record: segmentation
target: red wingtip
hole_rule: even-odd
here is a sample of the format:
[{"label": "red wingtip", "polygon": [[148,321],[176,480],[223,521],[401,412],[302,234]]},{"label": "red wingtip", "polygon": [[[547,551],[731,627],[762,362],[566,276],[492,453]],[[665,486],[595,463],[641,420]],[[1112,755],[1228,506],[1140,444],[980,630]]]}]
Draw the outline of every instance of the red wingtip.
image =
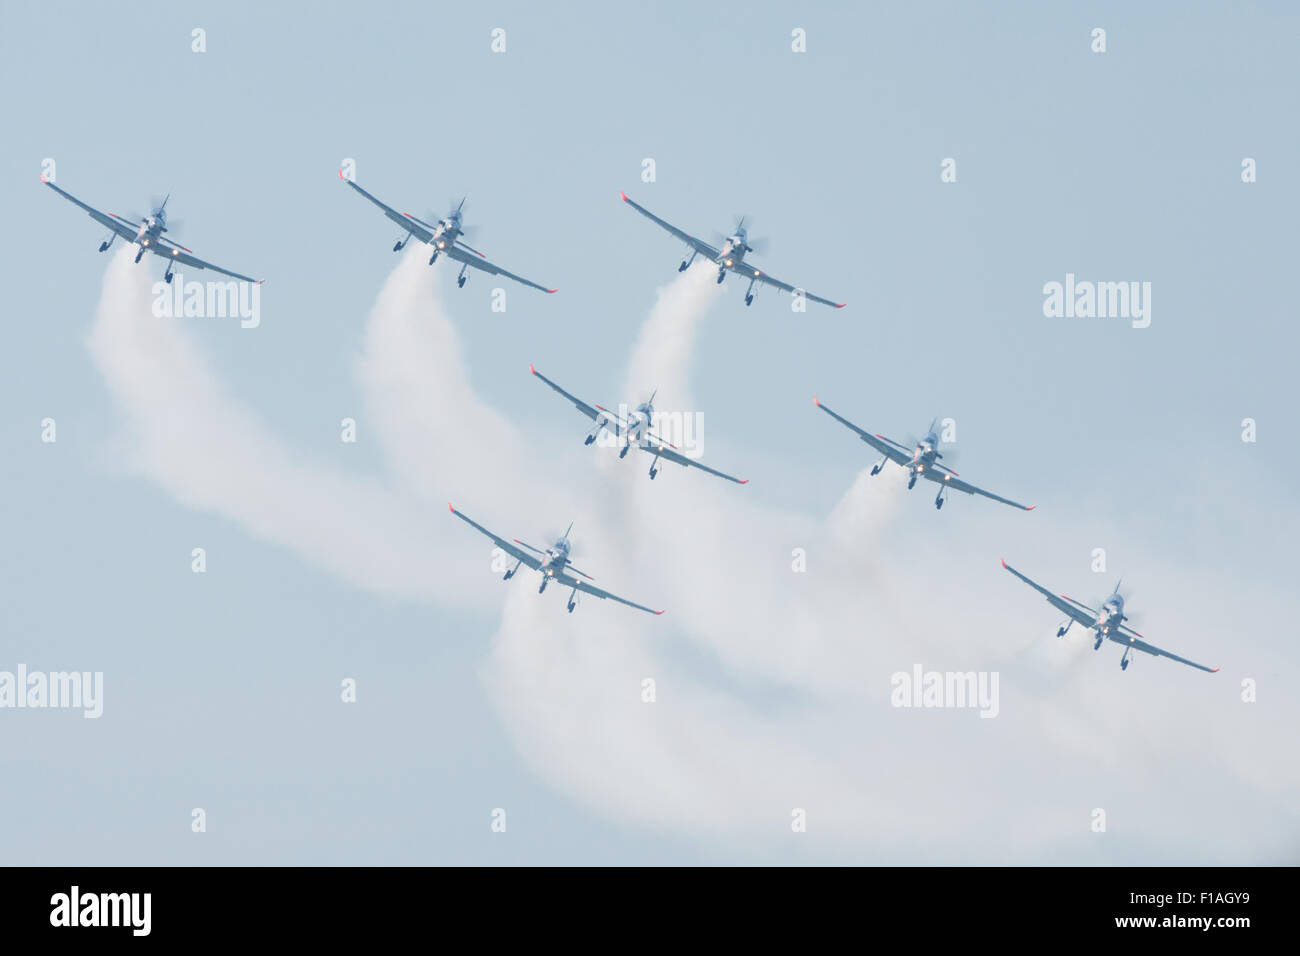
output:
[{"label": "red wingtip", "polygon": [[840,303],[835,305],[835,308],[840,309],[846,307],[847,303],[847,302],[843,302],[845,303]]},{"label": "red wingtip", "polygon": [[1030,511],[1034,510],[1036,509],[1036,505],[1032,505],[1030,506],[1026,506],[1023,510]]},{"label": "red wingtip", "polygon": [[40,179],[42,183],[48,183],[48,180],[45,174],[42,172],[40,175]]},{"label": "red wingtip", "polygon": [[821,407],[819,399],[815,394],[814,399],[814,403],[817,407]]},{"label": "red wingtip", "polygon": [[667,609],[660,609],[662,610],[655,611],[654,614],[657,615],[661,615],[666,612],[664,611]]},{"label": "red wingtip", "polygon": [[1007,562],[1006,562],[1004,558],[1001,561],[1002,566],[1004,569],[1008,568]]},{"label": "red wingtip", "polygon": [[340,168],[338,171],[338,175],[340,179],[346,181],[346,178],[342,169]]},{"label": "red wingtip", "polygon": [[448,504],[449,510],[450,512],[455,513],[455,510],[453,505],[449,502]]},{"label": "red wingtip", "polygon": [[739,479],[737,483],[743,485],[748,483],[750,479]]},{"label": "red wingtip", "polygon": [[620,196],[623,201],[628,201],[628,197],[626,195],[625,191],[620,190]]},{"label": "red wingtip", "polygon": [[263,284],[265,280],[255,280],[254,284],[259,285]]},{"label": "red wingtip", "polygon": [[1217,673],[1222,668],[1218,667],[1215,667],[1210,670],[1210,673]]},{"label": "red wingtip", "polygon": [[556,288],[546,289],[547,294],[553,294],[557,292],[559,290]]},{"label": "red wingtip", "polygon": [[530,363],[529,370],[530,368],[530,373],[536,375],[537,373],[533,363]]}]

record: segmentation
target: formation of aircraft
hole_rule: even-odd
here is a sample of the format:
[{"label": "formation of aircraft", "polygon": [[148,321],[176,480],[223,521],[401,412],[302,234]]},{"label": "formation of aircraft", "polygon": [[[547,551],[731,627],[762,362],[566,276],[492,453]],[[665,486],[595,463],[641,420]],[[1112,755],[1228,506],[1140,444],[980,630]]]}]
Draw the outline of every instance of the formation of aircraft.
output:
[{"label": "formation of aircraft", "polygon": [[1026,506],[963,481],[953,470],[939,461],[944,455],[938,450],[939,438],[935,431],[936,420],[932,422],[925,436],[910,449],[904,444],[884,436],[866,431],[832,410],[814,397],[815,405],[857,434],[862,440],[884,456],[871,470],[871,476],[878,475],[885,465],[891,461],[905,468],[909,474],[907,489],[912,489],[920,477],[938,484],[939,488],[935,501],[936,510],[942,508],[947,491],[954,490],[971,495],[979,495],[1029,512],[1036,506]]},{"label": "formation of aircraft", "polygon": [[530,372],[553,390],[571,402],[575,408],[594,423],[585,437],[584,445],[592,445],[603,430],[611,433],[619,442],[619,459],[625,458],[630,448],[635,447],[653,456],[648,476],[653,480],[658,475],[658,463],[662,459],[687,467],[693,467],[738,484],[747,484],[749,479],[741,479],[710,467],[681,453],[675,446],[651,431],[654,420],[653,401],[657,391],[651,393],[650,398],[631,409],[625,418],[601,405],[584,402],[538,371],[530,364]]},{"label": "formation of aircraft", "polygon": [[449,503],[449,511],[490,539],[502,550],[516,559],[516,564],[504,574],[503,580],[510,580],[523,564],[539,572],[542,578],[537,593],[542,594],[553,580],[560,586],[572,589],[566,606],[571,614],[576,606],[576,596],[579,591],[604,599],[609,599],[633,608],[657,615],[663,614],[664,610],[655,610],[604,590],[590,583],[594,579],[572,565],[569,559],[571,547],[569,540],[572,524],[552,546],[545,549],[537,548],[518,539],[504,539],[473,520]]},{"label": "formation of aircraft", "polygon": [[1098,650],[1106,639],[1124,646],[1125,650],[1120,662],[1122,670],[1126,670],[1130,661],[1130,653],[1135,650],[1144,652],[1157,657],[1164,657],[1210,673],[1218,672],[1218,667],[1209,667],[1179,656],[1148,643],[1141,635],[1126,624],[1125,601],[1119,591],[1119,583],[1098,609],[1064,595],[1057,595],[1007,564],[1004,558],[1001,566],[1045,597],[1052,606],[1067,615],[1068,620],[1057,629],[1056,636],[1062,639],[1074,623],[1078,623],[1095,635],[1094,650]]},{"label": "formation of aircraft", "polygon": [[261,281],[223,268],[198,258],[186,247],[163,235],[168,231],[166,211],[168,197],[136,222],[129,218],[101,211],[78,199],[42,175],[40,180],[60,195],[85,211],[94,219],[109,229],[112,234],[100,243],[99,252],[105,252],[118,237],[139,246],[134,262],[139,263],[146,252],[151,252],[168,261],[164,277],[169,284],[172,280],[174,266],[179,263],[195,268],[211,270],[239,280],[257,283]]},{"label": "formation of aircraft", "polygon": [[[622,459],[633,446],[654,457],[648,474],[655,479],[662,459],[740,484],[747,482],[688,457],[653,431],[655,391],[624,416],[599,405],[584,402],[530,366],[530,372],[563,397],[593,423],[584,440],[590,446],[603,431],[615,436]],[[870,472],[875,477],[889,461],[907,469],[909,490],[921,477],[939,486],[934,507],[941,508],[950,489],[981,496],[1027,511],[1034,509],[965,482],[943,462],[934,421],[921,441],[909,445],[863,429],[814,398],[816,405],[883,456]],[[168,236],[167,198],[137,220],[102,211],[81,201],[42,175],[41,181],[111,231],[98,249],[105,252],[118,237],[139,246],[134,260],[138,263],[148,251],[167,260],[166,281],[171,283],[175,264],[207,269],[243,281],[260,282],[203,260]],[[457,285],[464,286],[469,267],[551,293],[557,291],[500,268],[463,240],[463,200],[434,224],[390,207],[340,173],[340,177],[406,232],[393,246],[399,252],[413,236],[432,247],[431,266],[443,253],[462,264]],[[1128,625],[1124,599],[1118,588],[1097,608],[1049,591],[1003,561],[1003,567],[1040,593],[1069,619],[1056,632],[1062,638],[1075,622],[1094,633],[1096,650],[1108,639],[1125,647],[1120,666],[1126,670],[1133,650],[1171,659],[1209,673],[1218,671],[1152,645]],[[553,581],[572,590],[566,607],[573,612],[579,591],[657,615],[662,613],[594,586],[591,577],[570,564],[569,530],[550,547],[542,550],[517,539],[503,539],[449,505],[451,511],[517,560],[503,577],[508,581],[524,564],[541,575],[539,594]],[[756,282],[792,292],[797,288],[773,278],[744,259],[753,249],[742,219],[717,248],[671,225],[621,193],[623,201],[689,246],[691,255],[678,266],[684,272],[700,253],[717,265],[719,284],[730,271],[749,280],[744,302],[751,305]],[[809,299],[842,309],[844,304],[804,292]]]},{"label": "formation of aircraft", "polygon": [[401,212],[386,204],[345,176],[341,169],[338,176],[350,187],[382,210],[385,216],[399,225],[407,233],[394,243],[393,252],[401,251],[413,236],[433,248],[428,264],[433,265],[442,253],[460,263],[461,267],[457,282],[462,288],[467,280],[467,269],[473,268],[492,275],[500,275],[549,294],[556,292],[557,288],[550,288],[511,272],[489,261],[484,254],[468,245],[464,239],[463,213],[464,199],[436,223],[430,223],[408,213]]},{"label": "formation of aircraft", "polygon": [[[690,258],[684,258],[678,269],[683,273],[699,254],[718,266],[717,283],[722,284],[728,270],[749,281],[745,296],[745,305],[752,305],[755,284],[766,284],[788,292],[795,292],[797,287],[777,279],[744,260],[745,254],[754,251],[744,226],[743,216],[730,235],[726,237],[718,248],[682,230],[657,216],[621,192],[622,200],[648,219],[687,244],[690,250]],[[834,301],[803,290],[803,294],[810,300],[837,308],[843,308],[847,303]]]}]

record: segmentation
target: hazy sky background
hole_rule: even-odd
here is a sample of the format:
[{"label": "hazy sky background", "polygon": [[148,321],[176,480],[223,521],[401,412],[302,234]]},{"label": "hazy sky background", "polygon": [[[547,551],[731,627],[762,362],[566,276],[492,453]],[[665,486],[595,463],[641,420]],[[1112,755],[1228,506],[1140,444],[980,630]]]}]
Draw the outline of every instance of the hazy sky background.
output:
[{"label": "hazy sky background", "polygon": [[[0,813],[13,822],[0,863],[1300,862],[1295,565],[1294,275],[1300,15],[1284,4],[998,5],[759,4],[744,12],[693,5],[289,6],[141,4],[11,7],[0,35],[8,340],[0,366],[3,471],[0,670],[103,670],[105,714],[0,710]],[[109,212],[137,213],[162,192],[196,255],[265,279],[259,329],[224,320],[132,321],[163,267],[94,253],[104,230],[37,180],[48,157],[61,187]],[[703,410],[706,461],[753,480],[742,488],[668,466],[652,486],[642,462],[580,447],[586,422],[526,373],[530,362],[587,400],[616,405],[659,386],[659,406]],[[940,415],[957,419],[956,466],[964,478],[1040,507],[1029,515],[962,495],[937,513],[925,487],[907,496],[895,475],[855,485],[872,452],[813,407],[813,394],[863,426],[902,439]],[[493,580],[484,541],[445,513],[447,497],[490,528],[542,544],[575,519],[576,562],[612,590],[670,610],[661,620],[590,599],[572,616],[529,578]],[[726,231],[742,211],[771,246],[755,260],[775,275],[850,305],[792,314],[785,296],[676,276],[682,245],[619,203],[619,189],[690,232]],[[450,269],[392,255],[397,230],[336,177],[345,157],[366,189],[422,217],[464,194],[474,245],[505,267],[560,289],[551,297],[477,273],[458,291]],[[1224,669],[1214,676],[1144,656],[1121,675],[1117,648],[1051,640],[1060,615],[997,566],[1002,556],[1046,585],[1095,602],[1124,574],[1139,630],[1156,645]],[[890,709],[888,675],[912,668],[1001,672],[1001,716]],[[1044,318],[1042,286],[1066,276],[1152,283],[1152,322]],[[656,379],[624,382],[646,318],[685,337],[643,340],[634,360]],[[808,809],[809,833],[790,834],[790,807]],[[339,442],[340,419],[358,418],[359,442]],[[809,549],[808,574],[789,572],[793,547]],[[1107,808],[1109,832],[1089,832],[1091,808]],[[342,678],[358,680],[358,704],[339,703]],[[191,548],[207,548],[208,573],[190,573]],[[644,676],[659,680],[659,702],[639,702]],[[1090,572],[1092,548],[1108,549],[1108,573]],[[190,833],[191,808],[207,810],[208,833]],[[1242,157],[1258,160],[1258,183],[1241,183]],[[1259,703],[1240,703],[1242,679],[1258,681]],[[508,834],[489,831],[494,807],[507,809]],[[43,418],[57,419],[58,443],[40,442]],[[958,182],[939,182],[943,158],[956,158]],[[507,53],[490,52],[492,28],[507,30]],[[1240,441],[1244,417],[1258,421],[1258,443]],[[146,421],[178,430],[153,446]],[[206,29],[207,53],[191,53],[192,28]],[[807,30],[807,53],[790,52],[793,28]],[[1107,53],[1089,50],[1096,26],[1107,29]],[[495,286],[509,295],[505,314],[489,310]]]}]

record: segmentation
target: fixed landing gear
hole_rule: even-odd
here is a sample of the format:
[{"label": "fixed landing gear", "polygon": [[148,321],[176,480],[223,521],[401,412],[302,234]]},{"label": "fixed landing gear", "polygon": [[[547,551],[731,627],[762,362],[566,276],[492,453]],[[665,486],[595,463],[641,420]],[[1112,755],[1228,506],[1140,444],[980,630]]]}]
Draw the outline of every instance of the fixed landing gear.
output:
[{"label": "fixed landing gear", "polygon": [[404,247],[407,240],[398,240],[393,247],[393,252],[395,253],[401,251]]},{"label": "fixed landing gear", "polygon": [[1063,638],[1066,634],[1071,626],[1072,622],[1066,622],[1066,623],[1058,627],[1056,634],[1057,638]]},{"label": "fixed landing gear", "polygon": [[435,249],[431,256],[429,260],[429,265],[433,265],[438,257],[439,251]]},{"label": "fixed landing gear", "polygon": [[174,275],[170,263],[168,268],[165,272],[164,279],[169,285],[173,281]]},{"label": "fixed landing gear", "polygon": [[1103,635],[1099,634],[1097,635],[1094,645],[1094,650],[1099,650],[1102,644],[1104,639]]},{"label": "fixed landing gear", "polygon": [[724,281],[726,274],[725,268],[720,268],[717,276],[716,283],[720,285]]},{"label": "fixed landing gear", "polygon": [[679,272],[685,272],[693,262],[697,252],[693,250],[689,258],[683,260],[679,266]]},{"label": "fixed landing gear", "polygon": [[137,265],[140,262],[145,252],[145,248],[142,246],[135,256],[134,261]]},{"label": "fixed landing gear", "polygon": [[1126,655],[1121,659],[1121,670],[1123,671],[1127,669],[1129,662],[1126,651]]},{"label": "fixed landing gear", "polygon": [[567,603],[567,609],[569,613],[573,612],[576,606],[576,596],[577,590],[575,586],[572,592],[570,598]]},{"label": "fixed landing gear", "polygon": [[538,593],[541,594],[544,592],[546,587],[549,582],[549,578],[544,576],[540,585],[539,584]]},{"label": "fixed landing gear", "polygon": [[883,469],[888,459],[882,459],[881,461],[874,465],[870,472],[870,476],[873,477],[877,476]]},{"label": "fixed landing gear", "polygon": [[912,471],[909,477],[907,487],[909,491],[915,486],[919,473],[915,471]]},{"label": "fixed landing gear", "polygon": [[112,242],[112,239],[102,241],[99,246],[98,251],[102,253],[108,249]]},{"label": "fixed landing gear", "polygon": [[514,576],[522,563],[522,561],[518,561],[514,567],[506,571],[503,576],[503,580],[508,580]]},{"label": "fixed landing gear", "polygon": [[630,443],[625,443],[620,450],[619,454],[619,458],[621,459],[625,458],[630,448]]},{"label": "fixed landing gear", "polygon": [[590,434],[586,436],[584,441],[584,445],[588,446],[592,444],[596,439],[596,434]]},{"label": "fixed landing gear", "polygon": [[942,508],[944,503],[944,499],[941,491],[939,495],[935,498],[935,506],[937,510]]},{"label": "fixed landing gear", "polygon": [[468,265],[463,265],[457,280],[458,286],[459,287],[463,288],[467,280],[466,270]]}]

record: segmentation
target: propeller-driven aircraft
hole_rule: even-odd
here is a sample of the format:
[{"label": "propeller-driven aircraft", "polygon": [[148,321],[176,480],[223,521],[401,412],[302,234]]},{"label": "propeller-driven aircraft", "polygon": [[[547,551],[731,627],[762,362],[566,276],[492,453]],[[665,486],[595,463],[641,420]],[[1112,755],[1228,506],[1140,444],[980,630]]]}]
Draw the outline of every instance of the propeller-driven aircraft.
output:
[{"label": "propeller-driven aircraft", "polygon": [[602,599],[610,599],[622,604],[657,615],[664,613],[626,599],[591,584],[592,578],[571,564],[569,558],[571,548],[569,537],[573,524],[550,548],[540,549],[517,539],[507,540],[495,534],[457,510],[449,502],[449,511],[490,539],[502,550],[516,559],[516,565],[505,572],[503,580],[510,580],[522,564],[539,572],[542,578],[537,593],[543,593],[552,580],[561,586],[572,589],[567,604],[568,611],[572,613],[576,606],[576,594],[580,591]]},{"label": "propeller-driven aircraft", "polygon": [[745,254],[755,251],[744,225],[745,217],[741,217],[730,235],[724,238],[718,248],[668,223],[628,197],[625,192],[620,192],[622,200],[647,218],[688,245],[691,254],[679,264],[679,271],[685,271],[699,254],[718,266],[717,281],[721,285],[728,270],[749,281],[745,296],[746,306],[752,304],[755,284],[766,284],[788,292],[800,291],[808,299],[837,308],[843,308],[847,303],[835,301],[812,294],[775,278],[745,260]]},{"label": "propeller-driven aircraft", "polygon": [[955,471],[940,462],[944,454],[938,450],[939,438],[935,431],[937,420],[932,422],[926,436],[910,448],[902,443],[862,429],[830,409],[814,397],[815,405],[857,434],[865,442],[885,457],[871,469],[871,476],[879,474],[885,464],[892,461],[909,471],[908,489],[914,488],[918,478],[925,478],[940,486],[935,501],[936,510],[942,507],[946,492],[951,489],[973,495],[979,495],[1027,511],[1037,506],[1026,506],[970,484],[960,479]]},{"label": "propeller-driven aircraft", "polygon": [[383,211],[386,217],[398,224],[406,233],[394,243],[393,252],[401,251],[412,236],[433,248],[428,264],[433,265],[442,253],[462,264],[457,281],[459,287],[463,287],[468,278],[467,269],[472,268],[494,275],[500,275],[549,294],[558,291],[513,273],[487,260],[485,255],[467,244],[464,239],[463,208],[465,200],[461,200],[447,215],[432,223],[390,207],[348,178],[339,170],[339,176],[349,186]]},{"label": "propeller-driven aircraft", "polygon": [[100,252],[106,251],[119,236],[139,247],[134,262],[139,263],[146,252],[151,252],[167,260],[168,264],[164,277],[169,284],[173,278],[173,268],[177,263],[200,269],[208,269],[239,280],[257,283],[262,281],[223,268],[198,258],[188,249],[163,234],[168,231],[166,207],[169,196],[152,208],[149,214],[138,217],[139,223],[129,218],[101,211],[81,201],[42,175],[41,180],[53,190],[88,213],[93,218],[111,231],[111,235],[102,241],[99,247]]},{"label": "propeller-driven aircraft", "polygon": [[584,444],[592,445],[602,430],[610,431],[620,444],[619,458],[625,458],[630,448],[635,447],[654,456],[648,473],[652,480],[657,476],[660,459],[688,467],[694,467],[738,484],[747,484],[749,479],[741,479],[717,470],[683,454],[672,444],[651,431],[655,415],[653,402],[656,392],[652,392],[648,400],[637,405],[624,417],[600,405],[587,404],[538,371],[530,363],[530,372],[553,390],[567,399],[584,415],[594,423],[585,438]]},{"label": "propeller-driven aircraft", "polygon": [[1128,618],[1125,608],[1125,601],[1119,590],[1119,583],[1099,608],[1093,608],[1068,596],[1055,594],[1012,567],[1003,559],[1001,563],[1004,568],[1044,596],[1051,605],[1068,616],[1068,620],[1058,627],[1056,637],[1063,638],[1074,623],[1079,623],[1095,635],[1094,650],[1100,649],[1103,641],[1108,639],[1123,646],[1125,650],[1120,662],[1122,671],[1127,669],[1132,651],[1137,650],[1159,657],[1164,657],[1210,673],[1218,672],[1219,667],[1208,667],[1161,649],[1145,641],[1144,637],[1124,623]]}]

